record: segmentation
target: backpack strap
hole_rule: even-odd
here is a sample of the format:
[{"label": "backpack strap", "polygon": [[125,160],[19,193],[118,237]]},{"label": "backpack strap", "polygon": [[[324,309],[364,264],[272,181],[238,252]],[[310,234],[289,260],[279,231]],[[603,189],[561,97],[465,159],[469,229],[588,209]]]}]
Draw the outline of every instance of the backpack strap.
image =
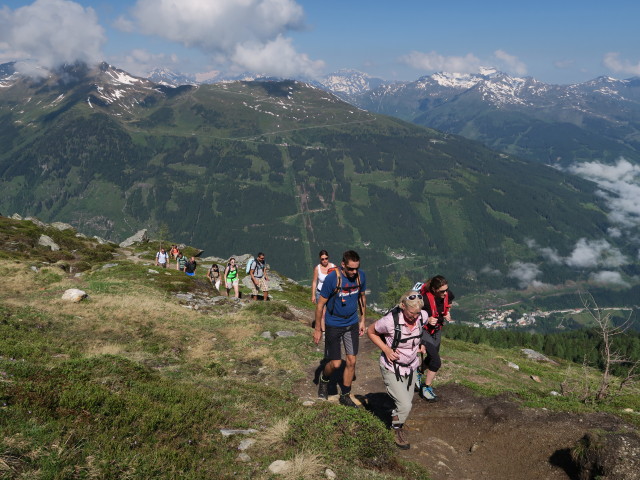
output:
[{"label": "backpack strap", "polygon": [[[336,316],[342,318],[348,318],[351,316],[343,316],[335,313],[335,304],[342,285],[342,270],[338,267],[334,270],[336,273],[336,286],[333,291],[330,298],[331,300],[331,305],[329,309],[329,300],[327,303],[327,310],[331,315]],[[361,281],[359,271],[356,278],[356,282],[358,287],[358,296],[357,301],[358,307],[358,311],[361,316],[364,311],[364,301],[361,295]]]},{"label": "backpack strap", "polygon": [[[396,306],[391,310],[394,322],[394,336],[391,347],[395,351],[399,344],[417,338],[421,338],[420,327],[418,330],[418,334],[410,337],[402,338],[402,326],[399,322],[399,317],[400,307]],[[399,366],[409,367],[411,365],[393,361],[394,372],[397,380],[400,381],[401,376]],[[407,391],[413,386],[413,370],[411,370],[408,379]],[[420,316],[421,327],[423,325],[422,318],[422,313]]]},{"label": "backpack strap", "polygon": [[394,322],[394,336],[391,347],[395,352],[401,340],[402,332],[401,326],[399,323],[399,312],[400,308],[397,306],[392,309],[392,315]]}]

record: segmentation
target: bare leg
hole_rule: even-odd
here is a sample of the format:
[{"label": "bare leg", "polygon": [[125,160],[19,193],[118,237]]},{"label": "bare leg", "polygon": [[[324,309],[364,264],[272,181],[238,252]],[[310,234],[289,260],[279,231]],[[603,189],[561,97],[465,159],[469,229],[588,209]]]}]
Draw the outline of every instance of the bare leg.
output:
[{"label": "bare leg", "polygon": [[343,385],[346,387],[350,387],[352,383],[353,379],[355,375],[356,357],[355,355],[346,355],[346,364],[343,377]]},{"label": "bare leg", "polygon": [[425,375],[425,385],[430,386],[432,386],[431,385],[437,374],[437,372],[434,372],[428,369]]}]

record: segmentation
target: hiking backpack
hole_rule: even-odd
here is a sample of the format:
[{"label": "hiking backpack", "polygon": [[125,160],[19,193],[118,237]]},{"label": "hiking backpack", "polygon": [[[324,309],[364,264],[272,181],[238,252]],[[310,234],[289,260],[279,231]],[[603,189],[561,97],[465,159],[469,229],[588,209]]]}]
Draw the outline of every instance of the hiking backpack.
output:
[{"label": "hiking backpack", "polygon": [[[402,339],[402,326],[399,322],[400,307],[396,306],[391,311],[394,322],[394,335],[391,347],[394,353],[400,343],[404,343],[415,338],[421,338],[421,332],[424,325],[422,314],[420,316],[420,326],[418,329],[417,335],[415,335]],[[399,367],[401,366],[408,367],[411,365],[393,361],[394,372],[398,381],[399,381],[401,377]],[[413,372],[412,370],[408,377],[408,381],[407,390],[409,390],[413,384]]]},{"label": "hiking backpack", "polygon": [[246,269],[245,270],[246,274],[250,274],[251,271],[254,263],[255,263],[255,259],[252,255],[248,260],[246,265]]},{"label": "hiking backpack", "polygon": [[[333,291],[331,295],[333,299],[331,304],[331,308],[329,310],[329,302],[327,302],[327,310],[331,315],[336,316],[342,318],[349,318],[334,313],[335,309],[335,305],[336,299],[341,288],[342,280],[342,272],[340,268],[335,268],[336,276],[336,286]],[[358,297],[358,310],[361,315],[364,310],[363,300],[360,294],[360,289],[361,285],[360,274],[358,270],[356,281],[358,288],[359,286]]]}]

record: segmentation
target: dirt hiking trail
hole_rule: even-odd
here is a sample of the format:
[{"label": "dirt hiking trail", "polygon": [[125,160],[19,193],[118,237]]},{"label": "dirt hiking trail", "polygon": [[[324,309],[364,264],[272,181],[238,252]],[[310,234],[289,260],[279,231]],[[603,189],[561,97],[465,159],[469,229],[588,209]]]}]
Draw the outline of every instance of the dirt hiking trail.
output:
[{"label": "dirt hiking trail", "polygon": [[[589,429],[599,428],[605,430],[624,429],[624,421],[609,414],[596,414],[582,415],[553,412],[543,409],[521,408],[516,401],[505,396],[491,397],[479,397],[466,387],[454,384],[441,384],[436,379],[435,390],[439,397],[436,402],[427,402],[415,393],[412,411],[405,426],[411,445],[409,451],[398,450],[402,457],[420,463],[428,469],[433,480],[578,480],[579,474],[570,457],[570,450]],[[378,361],[379,349],[364,335],[360,340],[360,348],[352,394],[362,405],[387,423],[393,403],[387,395],[381,378]],[[318,401],[316,382],[320,365],[314,365],[309,371],[308,380],[298,383],[294,391],[299,397]],[[332,380],[329,394],[337,394],[337,389]],[[446,351],[443,356],[443,372],[447,368]],[[328,400],[337,402],[337,395]],[[323,349],[322,341],[318,348]]]}]

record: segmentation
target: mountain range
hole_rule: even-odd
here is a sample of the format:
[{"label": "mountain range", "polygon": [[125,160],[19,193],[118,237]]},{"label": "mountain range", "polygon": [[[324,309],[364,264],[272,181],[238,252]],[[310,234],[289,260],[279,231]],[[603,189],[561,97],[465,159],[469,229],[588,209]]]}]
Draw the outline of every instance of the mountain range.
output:
[{"label": "mountain range", "polygon": [[[612,250],[630,259],[638,249],[619,236],[610,237],[606,203],[597,193],[595,184],[541,164],[490,150],[480,143],[357,108],[318,87],[295,81],[232,82],[172,87],[135,76],[104,63],[95,69],[81,64],[65,67],[47,78],[34,80],[7,72],[0,80],[0,211],[68,222],[82,231],[117,241],[142,228],[169,233],[220,257],[262,249],[273,267],[296,280],[307,281],[319,249],[328,248],[335,262],[346,247],[359,250],[374,293],[402,275],[420,279],[439,272],[455,278],[459,291],[474,291],[518,284],[514,266],[535,265],[537,282],[560,283],[589,278],[590,270],[581,266],[546,261],[550,249],[565,257],[570,255],[579,239],[606,241]],[[616,264],[627,277],[638,274],[636,264]]]},{"label": "mountain range", "polygon": [[[491,148],[543,163],[566,166],[575,162],[596,161],[612,163],[622,156],[636,164],[640,162],[640,78],[620,80],[609,77],[600,77],[584,83],[565,85],[546,84],[529,77],[514,77],[492,68],[484,68],[475,74],[462,74],[441,72],[409,82],[388,82],[354,70],[341,70],[317,80],[302,78],[300,80],[331,92],[349,103],[372,112],[393,116],[421,125],[480,141]],[[157,71],[149,78],[176,86],[183,80],[171,73]],[[256,80],[264,77],[248,73],[228,80]]]}]

